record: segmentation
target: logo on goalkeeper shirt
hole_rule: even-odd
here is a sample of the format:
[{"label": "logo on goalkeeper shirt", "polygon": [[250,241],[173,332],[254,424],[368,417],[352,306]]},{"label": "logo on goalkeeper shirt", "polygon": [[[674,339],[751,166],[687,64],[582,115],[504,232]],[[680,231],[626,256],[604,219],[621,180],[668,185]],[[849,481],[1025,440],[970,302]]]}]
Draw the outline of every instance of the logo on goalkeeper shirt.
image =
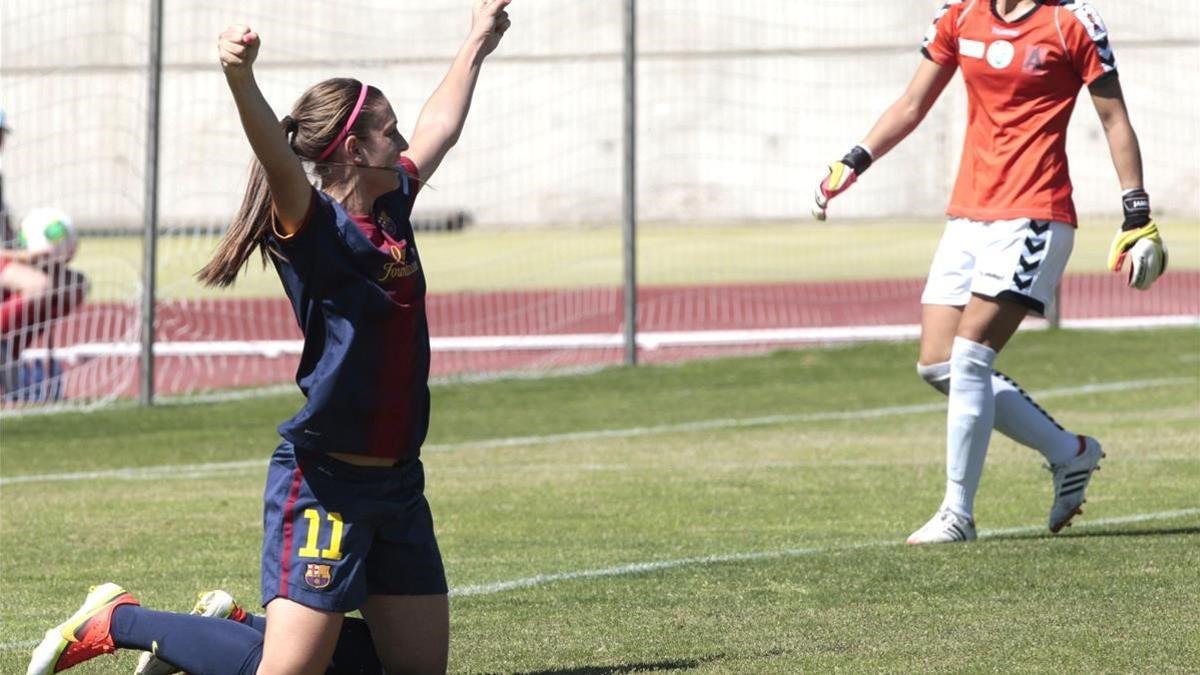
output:
[{"label": "logo on goalkeeper shirt", "polygon": [[1092,40],[1098,42],[1107,37],[1107,28],[1103,21],[1094,11],[1090,6],[1085,5],[1075,8],[1074,13],[1077,18],[1084,26]]},{"label": "logo on goalkeeper shirt", "polygon": [[1046,48],[1040,45],[1031,45],[1026,48],[1026,56],[1023,65],[1023,71],[1027,73],[1039,74],[1043,74],[1047,72],[1045,67],[1046,53]]},{"label": "logo on goalkeeper shirt", "polygon": [[982,41],[960,38],[959,41],[959,51],[964,56],[974,58],[983,58],[985,47]]},{"label": "logo on goalkeeper shirt", "polygon": [[1005,40],[998,40],[991,43],[987,50],[986,57],[989,64],[994,68],[999,69],[1003,69],[1009,66],[1012,62],[1015,51],[1013,44]]}]

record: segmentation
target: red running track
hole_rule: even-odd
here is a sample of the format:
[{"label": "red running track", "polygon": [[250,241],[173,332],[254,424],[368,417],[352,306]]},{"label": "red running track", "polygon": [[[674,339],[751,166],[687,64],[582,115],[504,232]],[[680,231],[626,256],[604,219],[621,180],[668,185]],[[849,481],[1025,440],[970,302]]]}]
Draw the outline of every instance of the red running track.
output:
[{"label": "red running track", "polygon": [[[639,332],[740,330],[908,325],[919,323],[921,279],[903,280],[641,288],[638,297]],[[622,329],[622,291],[618,288],[430,294],[427,304],[432,337],[619,334]],[[174,301],[158,305],[157,340],[167,343],[234,341],[297,340],[301,337],[286,299],[282,298]],[[1200,271],[1174,271],[1158,281],[1151,292],[1130,291],[1116,274],[1071,275],[1063,281],[1063,319],[1091,319],[1145,316],[1200,316]],[[288,383],[293,378],[297,355],[270,356],[160,356],[156,362],[156,392],[167,395]],[[623,349],[606,347],[532,350],[434,351],[432,369],[435,376],[592,366],[621,363]],[[54,326],[55,349],[82,344],[136,342],[139,321],[136,306],[109,303],[88,304]],[[67,397],[136,396],[138,359],[135,355],[106,355],[73,363],[65,375]],[[706,347],[666,347],[639,352],[642,361],[659,362],[778,348],[780,343]]]}]

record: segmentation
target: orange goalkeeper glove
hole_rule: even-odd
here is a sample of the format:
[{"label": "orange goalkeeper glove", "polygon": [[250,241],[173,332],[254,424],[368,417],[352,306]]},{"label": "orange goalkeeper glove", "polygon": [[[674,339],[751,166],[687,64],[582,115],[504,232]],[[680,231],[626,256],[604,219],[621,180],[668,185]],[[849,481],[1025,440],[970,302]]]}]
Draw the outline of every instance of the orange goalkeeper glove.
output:
[{"label": "orange goalkeeper glove", "polygon": [[830,164],[828,168],[828,175],[820,181],[815,191],[812,213],[817,220],[825,221],[829,200],[845,191],[855,183],[857,179],[871,164],[873,159],[869,150],[861,145],[856,145],[842,160]]}]

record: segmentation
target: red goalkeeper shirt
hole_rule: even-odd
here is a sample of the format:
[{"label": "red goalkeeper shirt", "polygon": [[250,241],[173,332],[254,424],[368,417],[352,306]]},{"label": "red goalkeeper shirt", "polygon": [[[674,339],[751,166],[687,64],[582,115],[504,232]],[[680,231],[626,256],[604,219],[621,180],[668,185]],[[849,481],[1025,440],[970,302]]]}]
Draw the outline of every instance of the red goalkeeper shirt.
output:
[{"label": "red goalkeeper shirt", "polygon": [[968,96],[968,125],[957,179],[946,214],[984,221],[1027,217],[1077,224],[1066,152],[1067,125],[1081,87],[1105,77],[1116,77],[1116,63],[1102,18],[1087,2],[1043,0],[1022,17],[1006,22],[997,13],[994,0],[949,0],[939,11],[923,42],[922,53],[936,64],[961,68]]}]

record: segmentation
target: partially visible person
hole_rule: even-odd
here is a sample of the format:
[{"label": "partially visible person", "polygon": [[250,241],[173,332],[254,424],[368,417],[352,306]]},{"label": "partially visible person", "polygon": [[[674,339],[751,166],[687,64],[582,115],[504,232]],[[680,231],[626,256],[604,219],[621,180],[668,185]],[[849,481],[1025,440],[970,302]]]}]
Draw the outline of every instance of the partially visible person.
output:
[{"label": "partially visible person", "polygon": [[[20,356],[22,351],[42,335],[55,320],[64,316],[84,302],[89,290],[88,279],[81,273],[66,266],[70,258],[56,258],[48,252],[28,250],[20,246],[3,190],[3,174],[0,170],[0,226],[3,230],[0,245],[0,386],[6,398],[13,396],[20,385]],[[5,137],[10,131],[5,112],[0,108],[0,151],[2,151]]]}]

